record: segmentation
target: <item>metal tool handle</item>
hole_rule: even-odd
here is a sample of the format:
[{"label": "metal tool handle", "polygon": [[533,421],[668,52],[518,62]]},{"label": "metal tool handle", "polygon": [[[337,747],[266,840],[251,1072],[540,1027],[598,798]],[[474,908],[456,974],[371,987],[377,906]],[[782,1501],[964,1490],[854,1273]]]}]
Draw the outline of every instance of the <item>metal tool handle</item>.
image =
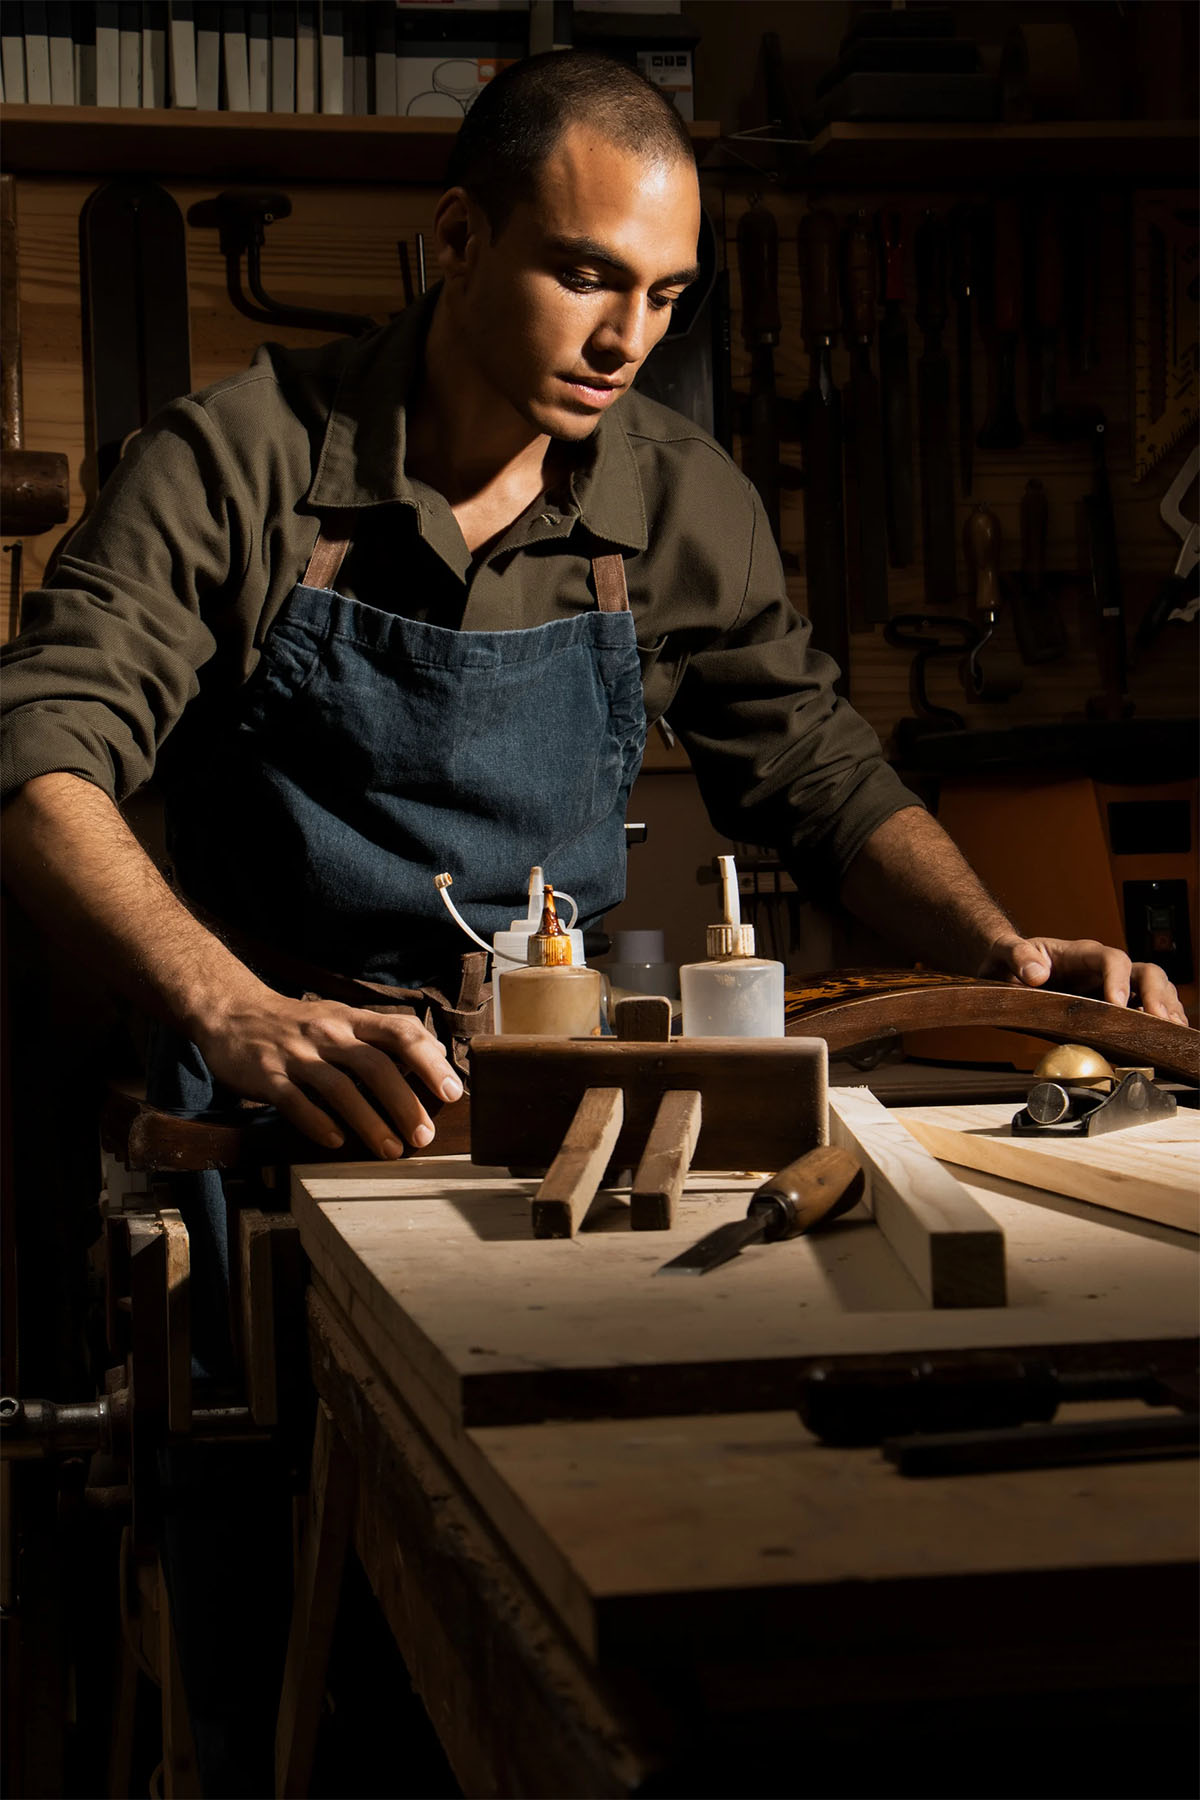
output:
[{"label": "metal tool handle", "polygon": [[859,1162],[849,1151],[832,1146],[821,1146],[807,1153],[768,1179],[754,1194],[747,1213],[752,1218],[769,1209],[772,1216],[764,1233],[766,1241],[777,1241],[800,1235],[822,1219],[836,1217],[850,1209],[863,1195],[865,1178]]},{"label": "metal tool handle", "polygon": [[859,211],[853,220],[846,237],[843,262],[843,301],[848,343],[862,345],[869,344],[876,327],[876,287],[877,277],[875,249],[868,227],[866,211]]},{"label": "metal tool handle", "polygon": [[778,289],[778,227],[773,213],[767,207],[755,206],[742,215],[737,229],[738,261],[741,287],[743,340],[747,349],[774,346],[780,341],[781,323]]},{"label": "metal tool handle", "polygon": [[802,315],[805,340],[809,345],[834,338],[837,330],[838,282],[837,266],[839,231],[837,221],[832,213],[820,209],[804,214],[798,228],[798,246],[802,299]]},{"label": "metal tool handle", "polygon": [[919,327],[926,336],[940,333],[945,327],[947,316],[947,234],[944,220],[933,211],[928,211],[916,231],[915,246],[918,293],[916,315]]}]

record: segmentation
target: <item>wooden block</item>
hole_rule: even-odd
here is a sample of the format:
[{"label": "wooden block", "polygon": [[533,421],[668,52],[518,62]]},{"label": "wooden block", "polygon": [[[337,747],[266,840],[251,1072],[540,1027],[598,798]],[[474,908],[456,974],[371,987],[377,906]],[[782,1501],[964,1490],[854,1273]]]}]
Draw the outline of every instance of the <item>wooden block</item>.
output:
[{"label": "wooden block", "polygon": [[178,1209],[162,1207],[158,1210],[165,1240],[166,1269],[167,1403],[168,1428],[173,1432],[185,1432],[190,1428],[191,1416],[190,1271],[190,1248],[187,1230]]},{"label": "wooden block", "polygon": [[677,1206],[699,1135],[702,1116],[701,1094],[693,1090],[678,1090],[663,1095],[644,1153],[635,1174],[631,1195],[631,1225],[634,1230],[669,1230],[674,1225]]},{"label": "wooden block", "polygon": [[916,1141],[867,1089],[836,1089],[829,1097],[830,1139],[858,1156],[866,1174],[868,1200],[881,1231],[930,1304],[935,1307],[992,1307],[1006,1304],[1005,1242],[1003,1233],[986,1211]]},{"label": "wooden block", "polygon": [[908,1131],[931,1153],[950,1162],[1195,1234],[1200,1233],[1200,1115],[1182,1106],[1174,1117],[1091,1139],[1084,1137],[1012,1137],[1013,1105],[985,1104],[905,1110],[897,1114]]},{"label": "wooden block", "polygon": [[289,1308],[286,1298],[281,1309],[279,1286],[293,1286],[292,1306],[300,1306],[299,1247],[296,1223],[288,1213],[265,1213],[255,1208],[243,1208],[239,1215],[241,1340],[248,1405],[256,1424],[265,1428],[277,1425],[280,1417],[280,1334],[289,1321],[279,1316]]},{"label": "wooden block", "polygon": [[593,1199],[620,1132],[624,1111],[624,1099],[620,1088],[590,1088],[585,1091],[560,1147],[533,1201],[532,1218],[534,1236],[541,1239],[571,1237]]},{"label": "wooden block", "polygon": [[669,1042],[671,1029],[671,1002],[661,995],[622,999],[614,1006],[614,1022],[617,1038],[622,1041]]},{"label": "wooden block", "polygon": [[678,1089],[701,1093],[704,1113],[692,1166],[702,1169],[778,1168],[827,1140],[827,1048],[821,1038],[752,1039],[738,1038],[680,1039],[654,1044],[601,1039],[567,1040],[544,1037],[479,1036],[471,1041],[471,1156],[483,1166],[547,1166],[561,1144],[584,1090],[595,1087],[619,1087],[625,1096],[624,1122],[614,1150],[615,1161],[636,1169],[664,1094]]}]

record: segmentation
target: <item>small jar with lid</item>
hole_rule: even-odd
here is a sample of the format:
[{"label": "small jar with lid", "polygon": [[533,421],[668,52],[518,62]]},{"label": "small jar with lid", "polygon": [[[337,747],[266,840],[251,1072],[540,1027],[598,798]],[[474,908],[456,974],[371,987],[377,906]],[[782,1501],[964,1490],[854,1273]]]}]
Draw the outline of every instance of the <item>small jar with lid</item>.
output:
[{"label": "small jar with lid", "polygon": [[574,965],[571,937],[558,919],[553,889],[547,885],[540,928],[528,938],[527,967],[505,971],[498,977],[503,1035],[541,1035],[575,1037],[599,1036],[603,981],[598,970]]}]

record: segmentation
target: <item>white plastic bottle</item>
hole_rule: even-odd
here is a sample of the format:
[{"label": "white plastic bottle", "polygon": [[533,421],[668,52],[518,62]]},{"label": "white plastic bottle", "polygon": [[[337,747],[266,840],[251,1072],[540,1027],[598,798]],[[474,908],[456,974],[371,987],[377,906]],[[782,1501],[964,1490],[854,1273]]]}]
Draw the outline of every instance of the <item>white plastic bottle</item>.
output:
[{"label": "white plastic bottle", "polygon": [[[501,998],[499,977],[507,971],[527,967],[529,940],[538,931],[543,909],[544,876],[542,867],[536,864],[530,870],[528,909],[526,919],[514,918],[508,930],[495,933],[492,939],[494,1031],[503,1032]],[[573,966],[580,967],[586,965],[582,930],[569,929]],[[572,909],[569,927],[576,916],[575,904],[570,896],[559,891],[558,899],[569,901]]]},{"label": "white plastic bottle", "polygon": [[600,1011],[603,983],[598,970],[573,965],[571,937],[557,919],[553,888],[546,886],[540,928],[528,938],[527,966],[501,973],[495,984],[502,998],[504,1034],[592,1037],[600,1035]]},{"label": "white plastic bottle", "polygon": [[718,857],[721,872],[723,921],[706,928],[707,960],[680,967],[683,1037],[784,1037],[784,964],[755,957],[754,927],[742,922],[734,856]]}]

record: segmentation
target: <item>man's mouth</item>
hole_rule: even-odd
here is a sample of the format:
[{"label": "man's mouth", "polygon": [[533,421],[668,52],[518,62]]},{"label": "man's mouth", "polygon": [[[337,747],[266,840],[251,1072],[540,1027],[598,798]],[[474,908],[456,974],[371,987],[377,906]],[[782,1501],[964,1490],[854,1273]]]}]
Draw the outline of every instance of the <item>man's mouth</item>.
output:
[{"label": "man's mouth", "polygon": [[626,384],[592,376],[572,376],[563,376],[564,383],[580,397],[595,405],[604,406],[610,403],[624,388]]}]

